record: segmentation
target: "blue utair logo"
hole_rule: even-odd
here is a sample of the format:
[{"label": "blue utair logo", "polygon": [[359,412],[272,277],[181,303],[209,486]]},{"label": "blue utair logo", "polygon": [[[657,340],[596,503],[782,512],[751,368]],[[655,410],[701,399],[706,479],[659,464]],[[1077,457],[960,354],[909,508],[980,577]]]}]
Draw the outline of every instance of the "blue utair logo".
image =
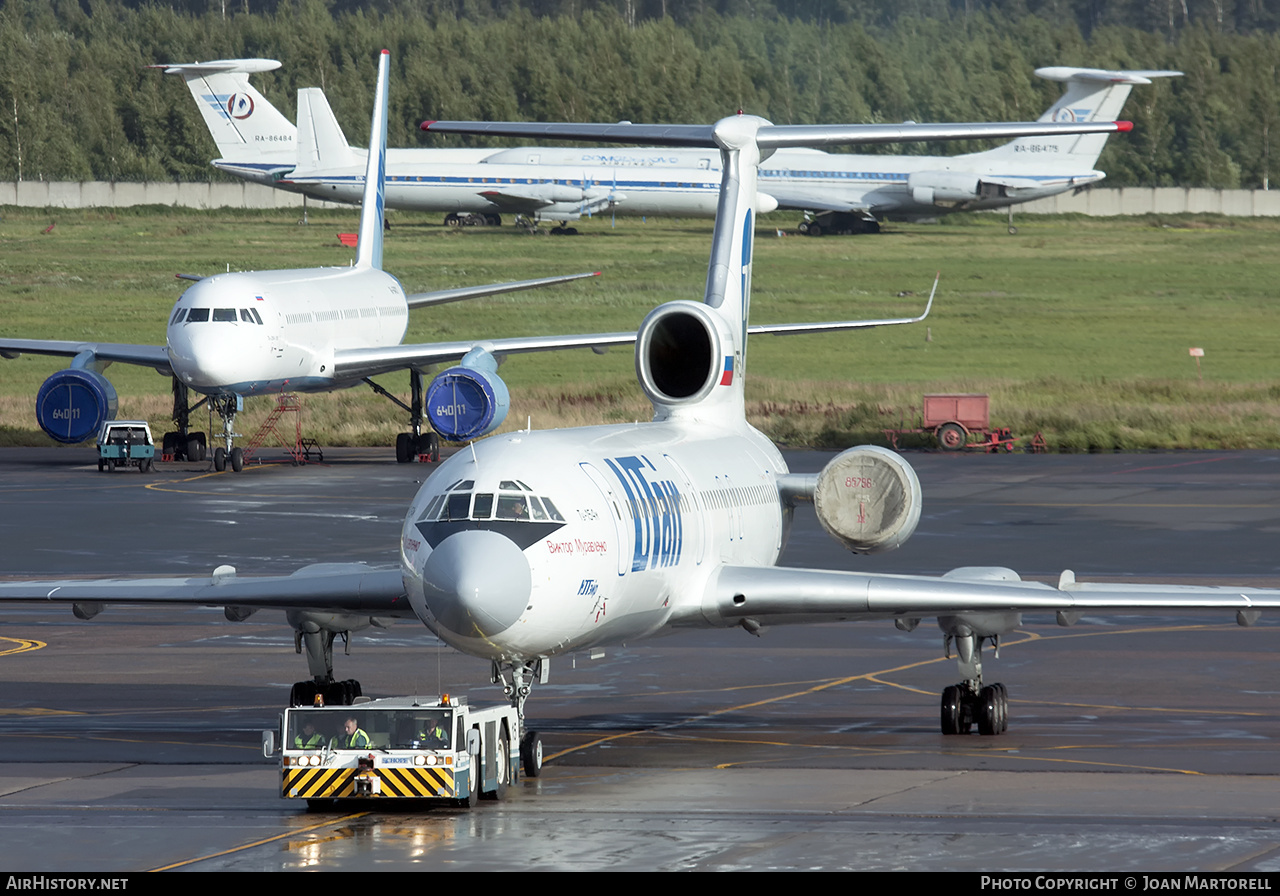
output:
[{"label": "blue utair logo", "polygon": [[619,481],[630,506],[634,529],[634,547],[631,571],[638,572],[648,569],[674,566],[679,563],[683,544],[683,522],[680,512],[680,493],[673,480],[657,480],[655,466],[644,456],[628,456],[604,460]]}]

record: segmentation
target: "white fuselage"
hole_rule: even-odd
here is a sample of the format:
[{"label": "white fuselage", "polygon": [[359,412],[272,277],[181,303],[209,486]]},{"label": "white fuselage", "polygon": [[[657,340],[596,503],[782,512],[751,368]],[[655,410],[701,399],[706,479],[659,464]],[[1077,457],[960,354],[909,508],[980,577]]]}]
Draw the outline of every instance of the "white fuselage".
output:
[{"label": "white fuselage", "polygon": [[697,614],[708,580],[722,564],[772,565],[782,548],[790,518],[778,499],[777,478],[787,470],[773,443],[744,423],[727,429],[695,420],[509,434],[481,441],[449,458],[424,484],[408,512],[401,539],[402,570],[413,610],[442,640],[471,655],[506,660],[545,656],[649,635]]},{"label": "white fuselage", "polygon": [[[608,150],[596,148],[524,147],[497,151],[477,164],[440,163],[431,155],[439,150],[403,150],[388,163],[386,191],[388,207],[424,211],[485,213],[519,211],[555,220],[605,212],[626,216],[714,216],[721,176],[719,155],[703,150],[667,149]],[[774,195],[787,208],[804,208],[805,196],[814,200],[814,210],[837,204],[906,218],[935,216],[952,208],[995,208],[1056,194],[1101,180],[1105,175],[1066,156],[1052,151],[1056,144],[1046,139],[1041,152],[1027,154],[1027,159],[981,153],[952,156],[846,155],[807,149],[780,149],[762,163],[759,176],[760,210],[770,210]],[[1018,183],[984,198],[919,202],[912,192],[911,176],[929,172],[952,172]],[[357,202],[361,194],[364,172],[358,165],[347,168],[296,172],[279,185],[322,199]],[[529,196],[528,206],[519,209],[516,196]]]},{"label": "white fuselage", "polygon": [[194,283],[176,302],[166,332],[168,352],[175,375],[190,388],[203,393],[252,395],[282,391],[323,391],[343,385],[334,379],[335,350],[399,345],[407,329],[408,311],[404,291],[397,279],[381,270],[352,267],[219,274]]}]

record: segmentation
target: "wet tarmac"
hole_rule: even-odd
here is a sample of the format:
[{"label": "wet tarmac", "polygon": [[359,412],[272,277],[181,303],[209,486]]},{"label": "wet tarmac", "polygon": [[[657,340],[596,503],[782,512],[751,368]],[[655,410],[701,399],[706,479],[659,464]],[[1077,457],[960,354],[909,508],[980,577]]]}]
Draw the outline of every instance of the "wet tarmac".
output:
[{"label": "wet tarmac", "polygon": [[[550,683],[536,687],[528,709],[550,755],[542,778],[522,780],[505,801],[471,810],[375,806],[322,815],[278,798],[276,765],[260,755],[260,730],[274,726],[288,687],[306,668],[280,615],[265,611],[233,624],[215,609],[157,610],[111,607],[87,623],[56,607],[8,606],[0,617],[0,865],[14,871],[482,869],[489,870],[1280,870],[1279,636],[1271,619],[1244,630],[1230,618],[1112,617],[1065,628],[1031,616],[986,668],[1010,690],[1010,730],[999,738],[938,734],[938,693],[956,674],[930,621],[908,634],[887,623],[681,634],[553,662]],[[918,534],[898,552],[865,559],[842,553],[803,509],[783,563],[937,574],[959,565],[1003,565],[1053,579],[1065,565],[1086,576],[1279,584],[1280,452],[1070,456],[912,454],[927,500]],[[170,465],[154,474],[100,474],[85,450],[0,450],[0,576],[194,574],[231,562],[242,574],[286,572],[316,560],[390,561],[404,509],[430,467],[393,464],[383,451],[326,451],[326,464],[211,475],[198,465]],[[353,636],[350,656],[335,657],[339,676],[360,678],[367,694],[466,693],[477,703],[500,700],[485,663],[443,649],[424,628],[406,623]],[[787,456],[796,471],[816,470],[829,456],[807,451]]]}]

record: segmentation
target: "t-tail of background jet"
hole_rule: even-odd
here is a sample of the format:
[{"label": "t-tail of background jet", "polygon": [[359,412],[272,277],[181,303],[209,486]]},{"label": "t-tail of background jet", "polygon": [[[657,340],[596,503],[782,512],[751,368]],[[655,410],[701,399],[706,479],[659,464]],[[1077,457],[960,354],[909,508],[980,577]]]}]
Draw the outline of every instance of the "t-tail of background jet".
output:
[{"label": "t-tail of background jet", "polygon": [[248,180],[271,185],[281,176],[293,170],[297,163],[297,128],[248,82],[250,74],[274,70],[280,67],[279,61],[264,59],[241,59],[185,64],[170,64],[151,66],[183,77],[219,150],[220,158],[212,161],[213,166]]},{"label": "t-tail of background jet", "polygon": [[[1110,121],[1118,119],[1132,87],[1136,85],[1149,85],[1156,78],[1181,76],[1182,72],[1157,70],[1153,71],[1109,70],[1056,66],[1036,69],[1035,74],[1045,79],[1066,82],[1064,93],[1038,120],[1042,122],[1075,123]],[[1053,160],[1048,165],[1076,172],[1092,170],[1105,145],[1108,134],[1081,134],[1050,139],[1039,137],[1023,137],[986,152],[970,155],[969,159],[1015,160],[1020,162]]]}]

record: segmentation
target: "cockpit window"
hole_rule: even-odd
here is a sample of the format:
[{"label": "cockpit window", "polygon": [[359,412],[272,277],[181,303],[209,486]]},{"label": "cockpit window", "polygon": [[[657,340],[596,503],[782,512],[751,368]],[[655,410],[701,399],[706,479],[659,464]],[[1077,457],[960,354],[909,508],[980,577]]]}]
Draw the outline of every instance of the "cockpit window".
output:
[{"label": "cockpit window", "polygon": [[253,317],[255,321],[258,325],[264,325],[264,322],[256,308],[250,308],[249,310]]},{"label": "cockpit window", "polygon": [[474,486],[474,480],[462,480],[450,488],[450,491],[459,490],[471,490]]},{"label": "cockpit window", "polygon": [[529,490],[516,481],[508,480],[504,480],[500,482],[500,489],[507,490]]},{"label": "cockpit window", "polygon": [[233,308],[217,308],[213,310],[213,322],[237,322],[237,311]]},{"label": "cockpit window", "polygon": [[175,325],[182,320],[186,313],[186,309],[180,307],[175,312],[171,320],[170,325]]},{"label": "cockpit window", "polygon": [[506,493],[499,495],[497,517],[498,519],[521,520],[529,520],[529,511],[528,504],[524,495],[510,495]]},{"label": "cockpit window", "polygon": [[489,519],[492,515],[494,502],[494,494],[490,493],[476,493],[474,505],[472,512],[472,519],[481,520]]},{"label": "cockpit window", "polygon": [[193,308],[188,312],[187,323],[198,322],[206,322],[209,320],[210,308]]},{"label": "cockpit window", "polygon": [[545,507],[551,520],[558,522],[564,522],[564,518],[549,498],[545,497],[541,499],[545,504]]},{"label": "cockpit window", "polygon": [[446,505],[446,519],[453,520],[468,519],[471,501],[471,494],[467,492],[455,492],[448,495]]},{"label": "cockpit window", "polygon": [[252,324],[254,322],[250,314],[248,309],[240,309],[239,313],[241,321]]}]

